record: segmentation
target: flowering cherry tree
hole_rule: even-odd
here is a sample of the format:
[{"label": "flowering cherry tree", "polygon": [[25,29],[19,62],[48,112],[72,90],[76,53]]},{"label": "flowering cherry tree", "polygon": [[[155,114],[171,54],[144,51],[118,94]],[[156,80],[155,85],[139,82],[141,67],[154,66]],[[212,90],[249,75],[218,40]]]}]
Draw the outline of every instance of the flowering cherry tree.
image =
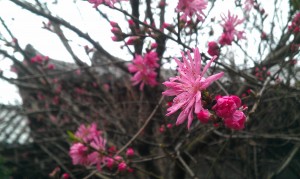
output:
[{"label": "flowering cherry tree", "polygon": [[[270,7],[264,1],[254,0],[230,0],[226,1],[204,0],[178,0],[174,1],[160,0],[76,0],[69,7],[70,13],[73,5],[81,15],[83,20],[86,14],[89,19],[81,26],[64,12],[56,9],[68,1],[37,1],[9,0],[10,5],[21,7],[20,11],[39,17],[39,27],[61,45],[61,49],[67,53],[70,61],[55,60],[50,54],[54,50],[49,47],[46,51],[41,52],[38,46],[22,39],[13,28],[11,18],[0,17],[0,54],[3,61],[12,63],[10,67],[1,69],[1,79],[18,87],[22,103],[13,107],[3,104],[3,109],[16,111],[15,116],[23,116],[25,125],[30,129],[27,133],[31,140],[20,144],[3,143],[4,164],[15,168],[7,175],[16,178],[111,178],[284,178],[294,176],[299,179],[298,167],[299,163],[299,104],[299,69],[297,62],[299,57],[300,35],[300,4],[295,1],[284,2],[274,1]],[[27,134],[23,131],[13,130],[19,123],[13,122],[16,117],[9,117],[0,129],[7,133],[6,128],[10,129],[10,135],[17,133],[18,138]],[[89,32],[88,25],[95,27]],[[97,33],[106,28],[106,33]],[[286,10],[278,11],[282,5]],[[39,38],[37,33],[31,39]],[[11,153],[10,148],[14,148],[15,152]]]}]

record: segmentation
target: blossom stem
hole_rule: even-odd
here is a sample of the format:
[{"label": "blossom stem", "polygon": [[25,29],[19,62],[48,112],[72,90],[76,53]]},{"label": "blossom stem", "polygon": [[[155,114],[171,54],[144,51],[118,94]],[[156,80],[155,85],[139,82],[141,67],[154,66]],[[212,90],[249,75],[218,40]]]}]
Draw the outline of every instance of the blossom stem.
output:
[{"label": "blossom stem", "polygon": [[115,155],[115,156],[118,155],[126,149],[140,134],[145,128],[148,124],[158,109],[158,108],[161,104],[164,98],[164,96],[162,96],[159,101],[157,105],[156,105],[154,109],[146,120],[144,124],[143,125],[133,137],[119,150],[117,152]]}]

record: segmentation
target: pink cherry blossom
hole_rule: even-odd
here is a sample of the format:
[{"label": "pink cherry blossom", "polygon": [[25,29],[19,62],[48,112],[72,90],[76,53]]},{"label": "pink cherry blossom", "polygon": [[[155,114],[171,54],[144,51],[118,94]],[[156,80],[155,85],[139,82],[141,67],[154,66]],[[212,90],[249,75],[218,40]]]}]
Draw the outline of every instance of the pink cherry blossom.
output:
[{"label": "pink cherry blossom", "polygon": [[154,68],[159,67],[159,64],[156,62],[159,60],[156,52],[152,51],[151,51],[147,53],[146,53],[144,57],[145,64],[150,68]]},{"label": "pink cherry blossom", "polygon": [[181,111],[176,121],[176,125],[181,125],[188,117],[188,122],[187,126],[189,129],[193,120],[193,113],[197,114],[204,109],[202,105],[201,96],[201,92],[207,88],[211,83],[221,78],[224,73],[222,72],[216,74],[208,77],[204,77],[204,76],[211,64],[216,58],[216,56],[209,60],[205,67],[201,70],[202,66],[201,61],[201,56],[199,52],[198,48],[193,50],[194,54],[194,60],[189,51],[187,53],[188,57],[187,59],[182,51],[182,56],[183,62],[181,62],[175,58],[175,60],[178,66],[178,70],[179,76],[172,77],[167,81],[163,83],[168,89],[161,94],[168,96],[176,96],[173,100],[172,106],[167,109],[168,113],[165,115],[169,116],[177,111],[181,108]]},{"label": "pink cherry blossom", "polygon": [[296,33],[300,32],[300,12],[298,13],[294,16],[294,17],[292,21],[292,24],[288,26],[288,29],[294,33]]},{"label": "pink cherry blossom", "polygon": [[99,136],[94,136],[93,140],[90,144],[90,145],[95,151],[92,152],[89,156],[89,160],[92,164],[96,164],[98,170],[101,171],[101,166],[104,162],[105,164],[105,158],[103,154],[105,150],[106,141],[102,136],[98,135]]},{"label": "pink cherry blossom", "polygon": [[88,151],[88,147],[87,147],[81,143],[76,143],[71,146],[69,154],[72,159],[73,164],[76,165],[89,165],[92,163],[90,163],[88,155],[89,155]]},{"label": "pink cherry blossom", "polygon": [[242,111],[238,110],[236,110],[231,117],[225,118],[224,119],[224,123],[226,127],[236,130],[240,130],[245,128],[244,124],[246,120],[246,116],[245,115]]},{"label": "pink cherry blossom", "polygon": [[224,118],[232,116],[235,111],[241,106],[241,101],[239,97],[233,95],[231,96],[222,96],[224,97],[217,96],[217,102],[212,108],[216,113],[219,117]]},{"label": "pink cherry blossom", "polygon": [[143,90],[144,86],[144,85],[148,85],[152,87],[158,84],[156,80],[157,74],[155,71],[157,67],[159,67],[158,62],[157,64],[158,58],[156,52],[149,52],[145,55],[144,59],[141,55],[136,55],[134,61],[133,59],[133,63],[129,64],[128,67],[129,72],[134,73],[135,73],[131,80],[133,83],[133,85],[137,85],[140,84],[140,90]]},{"label": "pink cherry blossom", "polygon": [[220,39],[219,38],[219,43],[222,45],[231,45],[231,44],[234,39],[234,37],[235,35],[238,40],[246,38],[243,36],[244,32],[245,31],[238,31],[235,29],[237,25],[242,24],[244,20],[242,19],[238,19],[238,16],[236,15],[231,15],[229,11],[228,10],[228,14],[226,17],[224,14],[221,16],[223,21],[225,23],[220,25],[223,27],[223,33]]},{"label": "pink cherry blossom", "polygon": [[240,110],[241,106],[241,101],[239,97],[237,96],[231,95],[233,96],[217,96],[216,98],[217,102],[212,108],[216,113],[219,117],[223,118],[224,123],[226,127],[237,130],[243,129],[244,128],[244,124],[246,120],[246,116],[245,115],[241,110],[245,110],[243,109]]},{"label": "pink cherry blossom", "polygon": [[183,12],[183,15],[181,15],[181,19],[185,21],[187,21],[187,17],[188,17],[192,18],[194,14],[196,15],[198,20],[200,21],[204,21],[205,15],[203,12],[204,8],[205,10],[207,6],[207,0],[179,0],[178,4],[176,8],[177,12]]},{"label": "pink cherry blossom", "polygon": [[97,130],[97,126],[96,123],[92,123],[90,126],[86,126],[83,124],[81,124],[75,134],[75,136],[81,139],[85,142],[87,143],[94,139],[94,137],[100,135],[101,133],[102,132]]}]

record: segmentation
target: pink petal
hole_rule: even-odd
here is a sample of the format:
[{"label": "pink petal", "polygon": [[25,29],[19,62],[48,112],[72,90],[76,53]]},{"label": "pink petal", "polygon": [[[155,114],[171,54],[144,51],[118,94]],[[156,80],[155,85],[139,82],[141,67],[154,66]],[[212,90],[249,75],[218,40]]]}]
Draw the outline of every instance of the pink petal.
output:
[{"label": "pink petal", "polygon": [[219,72],[221,73],[218,73],[208,77],[209,78],[206,78],[204,83],[203,83],[201,87],[202,89],[206,89],[211,83],[221,78],[224,74],[224,72]]}]

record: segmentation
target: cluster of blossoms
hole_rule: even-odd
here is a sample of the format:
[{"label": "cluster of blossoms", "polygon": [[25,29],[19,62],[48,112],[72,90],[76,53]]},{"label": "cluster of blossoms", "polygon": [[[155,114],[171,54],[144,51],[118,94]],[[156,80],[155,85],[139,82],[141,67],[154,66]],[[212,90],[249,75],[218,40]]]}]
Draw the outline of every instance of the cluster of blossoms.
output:
[{"label": "cluster of blossoms", "polygon": [[192,18],[194,14],[196,15],[198,20],[203,22],[205,15],[203,12],[204,8],[205,10],[207,6],[207,0],[179,0],[178,4],[176,8],[177,12],[183,12],[183,15],[181,15],[181,20],[187,21],[187,17],[188,17]]},{"label": "cluster of blossoms", "polygon": [[32,63],[43,63],[44,61],[48,61],[49,59],[49,57],[47,56],[37,55],[33,57],[30,59],[31,64]]},{"label": "cluster of blossoms", "polygon": [[243,129],[246,118],[241,109],[241,101],[239,97],[235,96],[217,96],[215,105],[211,108],[209,108],[213,103],[206,89],[213,82],[221,78],[224,73],[222,72],[206,77],[204,76],[211,64],[216,59],[216,55],[211,59],[201,71],[201,56],[197,48],[193,50],[194,54],[194,59],[188,50],[187,54],[188,58],[182,53],[182,62],[175,58],[176,64],[177,62],[179,76],[172,77],[167,81],[163,83],[168,89],[161,94],[168,96],[176,96],[170,106],[167,110],[169,112],[165,115],[169,116],[180,110],[181,110],[176,122],[176,125],[180,125],[188,118],[187,127],[190,128],[195,114],[201,123],[206,123],[218,117],[223,119],[222,121],[226,127],[237,130]]},{"label": "cluster of blossoms", "polygon": [[297,13],[293,19],[292,22],[292,24],[288,26],[288,29],[294,33],[296,33],[300,32],[300,13]]},{"label": "cluster of blossoms", "polygon": [[182,51],[182,56],[183,62],[181,62],[175,58],[178,68],[179,76],[172,77],[167,81],[163,83],[168,89],[161,94],[168,96],[176,96],[173,100],[172,106],[167,109],[167,116],[173,114],[180,109],[182,110],[177,119],[176,125],[182,124],[188,118],[188,123],[187,127],[190,128],[193,120],[193,114],[203,113],[207,114],[207,109],[204,109],[202,103],[202,92],[213,82],[219,79],[223,76],[223,72],[218,73],[211,76],[205,77],[204,76],[211,64],[216,58],[216,55],[211,59],[201,71],[202,66],[201,61],[201,56],[199,52],[198,48],[193,50],[194,54],[194,60],[189,51],[187,53],[188,57],[187,59]]},{"label": "cluster of blossoms", "polygon": [[256,67],[255,70],[255,74],[254,74],[257,79],[261,81],[264,81],[267,77],[268,76],[272,75],[271,74],[270,71],[268,71],[266,67],[261,67],[263,68]]},{"label": "cluster of blossoms", "polygon": [[112,38],[113,41],[120,41],[124,40],[125,36],[123,35],[125,35],[122,31],[118,24],[116,22],[110,21],[110,24],[112,27],[111,31],[114,35]]},{"label": "cluster of blossoms", "polygon": [[53,64],[48,63],[49,61],[49,57],[47,56],[43,56],[38,54],[38,55],[35,56],[30,59],[30,62],[33,63],[39,64],[44,66],[50,70],[51,70],[55,69],[55,65]]},{"label": "cluster of blossoms", "polygon": [[121,0],[88,0],[89,4],[90,3],[95,5],[92,7],[97,8],[100,4],[104,4],[107,5],[111,7],[113,7],[113,6],[116,2],[123,1]]},{"label": "cluster of blossoms", "polygon": [[[127,165],[122,156],[114,156],[114,153],[110,152],[113,150],[109,149],[107,152],[106,147],[106,140],[102,136],[102,132],[97,129],[97,125],[93,122],[90,126],[80,125],[75,134],[76,142],[71,145],[70,149],[69,154],[72,159],[72,163],[75,165],[92,166],[96,166],[99,171],[101,171],[103,167],[107,167],[108,169],[112,169],[117,166],[118,171],[132,170]],[[134,152],[132,148],[128,148],[126,154],[128,158],[134,155]]]},{"label": "cluster of blossoms", "polygon": [[237,130],[243,129],[244,128],[244,124],[246,120],[246,117],[242,110],[245,110],[241,108],[241,101],[239,97],[233,95],[231,96],[217,96],[216,99],[216,103],[212,108],[215,112],[218,117],[222,118],[224,123],[226,127]]},{"label": "cluster of blossoms", "polygon": [[155,71],[159,66],[158,62],[157,64],[158,58],[157,53],[153,51],[149,51],[143,57],[140,55],[136,55],[132,63],[128,65],[128,68],[129,72],[134,73],[134,75],[131,79],[131,80],[133,83],[133,85],[137,85],[140,84],[140,90],[143,90],[144,86],[147,85],[151,86],[152,87],[158,84],[157,80],[156,82],[157,72]]},{"label": "cluster of blossoms", "polygon": [[221,24],[223,28],[223,33],[220,38],[219,41],[220,44],[223,45],[231,45],[232,41],[234,40],[234,36],[236,36],[238,40],[246,38],[243,36],[244,32],[245,31],[239,31],[235,29],[237,25],[242,24],[244,20],[242,19],[238,19],[238,16],[236,15],[231,15],[229,11],[228,10],[228,14],[226,17],[223,13],[222,19],[224,22],[224,24]]}]

